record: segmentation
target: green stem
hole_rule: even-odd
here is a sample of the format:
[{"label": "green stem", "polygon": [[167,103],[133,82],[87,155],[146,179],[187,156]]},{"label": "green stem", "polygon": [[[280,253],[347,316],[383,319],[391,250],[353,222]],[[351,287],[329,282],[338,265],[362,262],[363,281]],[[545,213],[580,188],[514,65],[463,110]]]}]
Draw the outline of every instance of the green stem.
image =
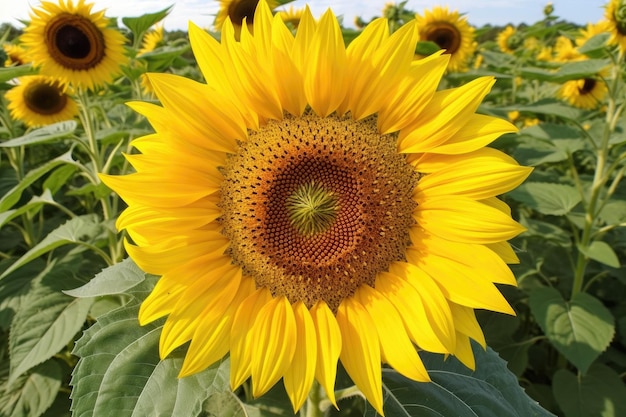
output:
[{"label": "green stem", "polygon": [[324,417],[324,410],[322,407],[322,403],[325,398],[325,395],[319,383],[315,379],[309,393],[307,399],[300,412],[301,417]]},{"label": "green stem", "polygon": [[[606,168],[609,150],[609,142],[619,117],[623,108],[622,106],[616,108],[616,102],[615,98],[618,92],[618,84],[621,79],[620,73],[621,59],[612,67],[612,83],[607,105],[606,122],[602,138],[600,145],[597,149],[597,160],[591,190],[591,194],[586,205],[585,216],[585,222],[579,242],[579,247],[584,248],[589,247],[593,235],[592,231],[596,216],[601,194],[610,174]],[[577,257],[571,294],[572,298],[582,290],[584,283],[584,277],[586,268],[588,261],[588,257],[579,250]]]}]

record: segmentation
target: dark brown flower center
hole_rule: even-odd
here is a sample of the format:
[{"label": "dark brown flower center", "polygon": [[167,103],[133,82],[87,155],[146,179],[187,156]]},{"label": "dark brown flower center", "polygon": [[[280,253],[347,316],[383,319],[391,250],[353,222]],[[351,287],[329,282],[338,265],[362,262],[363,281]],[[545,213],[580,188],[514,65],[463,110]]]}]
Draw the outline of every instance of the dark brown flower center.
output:
[{"label": "dark brown flower center", "polygon": [[32,112],[42,115],[53,115],[61,112],[65,107],[67,103],[67,97],[60,86],[58,84],[42,82],[33,82],[24,90],[24,103]]},{"label": "dark brown flower center", "polygon": [[45,31],[45,40],[48,51],[52,59],[65,68],[76,70],[88,70],[95,67],[105,56],[105,43],[103,35],[100,29],[92,22],[88,19],[84,17],[67,13],[56,15],[47,25]]},{"label": "dark brown flower center", "polygon": [[591,93],[593,91],[596,84],[596,80],[591,78],[585,78],[583,84],[582,88],[579,88],[579,92],[583,95]]},{"label": "dark brown flower center", "polygon": [[[391,262],[401,260],[410,241],[408,230],[413,223],[412,214],[416,204],[411,196],[419,176],[396,149],[396,135],[381,135],[377,132],[375,116],[357,122],[348,117],[330,116],[322,119],[312,113],[299,117],[286,116],[283,120],[270,122],[258,131],[250,133],[248,141],[241,144],[239,152],[229,157],[224,172],[221,203],[224,214],[221,220],[225,234],[231,241],[230,252],[234,263],[238,265],[261,286],[269,288],[274,296],[285,295],[293,303],[301,300],[310,307],[322,299],[334,310],[362,284],[374,285],[376,274],[386,270]],[[325,217],[311,220],[320,227],[304,228],[293,215],[293,203],[304,202],[304,206]]]},{"label": "dark brown flower center", "polygon": [[259,0],[234,0],[229,6],[228,10],[228,14],[233,24],[241,26],[245,17],[247,25],[253,23],[254,14]]},{"label": "dark brown flower center", "polygon": [[445,49],[447,54],[453,54],[460,48],[462,39],[460,31],[453,25],[446,22],[436,22],[428,27],[426,30],[425,38],[429,41],[436,43],[441,49]]}]

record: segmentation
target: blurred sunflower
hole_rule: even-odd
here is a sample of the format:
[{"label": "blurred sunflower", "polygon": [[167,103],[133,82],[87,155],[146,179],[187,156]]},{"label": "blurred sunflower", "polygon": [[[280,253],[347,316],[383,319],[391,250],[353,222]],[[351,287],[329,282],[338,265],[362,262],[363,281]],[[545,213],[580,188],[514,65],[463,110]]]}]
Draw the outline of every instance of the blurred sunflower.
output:
[{"label": "blurred sunflower", "polygon": [[75,102],[68,94],[66,87],[54,78],[40,75],[20,77],[16,86],[6,92],[5,96],[8,101],[8,108],[13,118],[22,121],[27,127],[38,127],[74,118],[78,112],[78,108]]},{"label": "blurred sunflower", "polygon": [[575,40],[576,46],[579,47],[583,45],[590,39],[602,33],[609,32],[609,22],[605,20],[602,20],[596,23],[588,23],[586,27],[580,30],[580,34]]},{"label": "blurred sunflower", "polygon": [[536,60],[545,61],[551,61],[553,58],[553,51],[552,47],[548,46],[542,46],[540,50],[536,57],[538,59]]},{"label": "blurred sunflower", "polygon": [[3,44],[3,49],[7,56],[7,58],[4,63],[5,68],[6,67],[14,65],[21,65],[28,64],[29,60],[25,49],[19,45],[9,44]]},{"label": "blurred sunflower", "polygon": [[626,50],[626,5],[623,0],[610,0],[605,9],[605,17],[607,21],[606,28],[611,35],[608,42],[612,45],[618,45],[621,52],[624,53]]},{"label": "blurred sunflower", "polygon": [[578,61],[587,59],[587,57],[579,52],[572,41],[572,40],[565,36],[560,36],[555,40],[554,53],[554,61],[559,62],[563,62]]},{"label": "blurred sunflower", "polygon": [[[259,0],[220,0],[220,8],[214,22],[214,27],[216,31],[221,31],[224,24],[227,18],[229,19],[234,27],[237,40],[239,37],[244,18],[248,26],[248,30],[252,31],[256,7],[258,6]],[[274,0],[266,1],[272,10],[279,4]]]},{"label": "blurred sunflower", "polygon": [[558,97],[565,100],[575,107],[583,109],[592,109],[596,108],[603,103],[608,91],[606,83],[600,78],[589,78],[568,81],[563,84],[557,93]]},{"label": "blurred sunflower", "polygon": [[288,10],[282,10],[277,13],[286,24],[290,25],[294,28],[297,28],[304,12],[303,8],[298,9],[294,9],[291,5]]},{"label": "blurred sunflower", "polygon": [[140,55],[151,52],[163,42],[164,30],[163,24],[158,24],[151,30],[147,32],[144,36],[142,41],[142,45],[137,54]]},{"label": "blurred sunflower", "polygon": [[496,41],[501,51],[507,53],[512,54],[521,44],[521,39],[519,39],[516,29],[512,26],[508,25],[504,30],[497,35]]},{"label": "blurred sunflower", "polygon": [[142,325],[168,315],[160,339],[161,358],[190,340],[180,377],[201,371],[230,352],[232,389],[251,377],[253,396],[261,396],[282,378],[295,411],[302,406],[315,378],[324,387],[330,401],[336,405],[334,387],[338,359],[378,413],[382,413],[381,360],[414,381],[430,380],[415,348],[455,355],[470,368],[475,367],[470,338],[486,346],[473,309],[485,309],[514,314],[495,283],[516,284],[507,264],[518,260],[507,241],[524,229],[511,218],[508,206],[495,197],[519,185],[531,171],[499,151],[484,147],[500,135],[517,129],[507,121],[474,113],[495,81],[485,76],[454,89],[436,91],[451,56],[439,53],[418,61],[413,61],[418,34],[415,20],[390,35],[386,19],[373,20],[346,50],[339,25],[330,9],[316,23],[307,7],[295,37],[282,20],[274,17],[264,0],[255,11],[253,36],[244,25],[239,43],[230,19],[225,19],[220,42],[194,25],[189,26],[190,43],[207,85],[171,74],[149,74],[161,106],[137,101],[130,106],[147,117],[156,132],[132,142],[141,153],[125,156],[138,172],[123,176],[102,175],[102,180],[129,204],[116,223],[133,241],[125,244],[130,256],[146,271],[162,276],[142,306],[138,317]]},{"label": "blurred sunflower", "polygon": [[474,53],[476,46],[474,39],[474,28],[469,25],[465,16],[460,15],[458,11],[450,12],[447,7],[434,6],[432,10],[424,10],[424,16],[416,14],[417,23],[419,31],[420,40],[433,42],[450,55],[450,60],[448,66],[448,70],[454,72],[461,72],[466,71],[468,62]]},{"label": "blurred sunflower", "polygon": [[92,4],[85,4],[85,0],[80,0],[75,4],[70,0],[60,0],[58,5],[51,2],[42,2],[39,9],[33,8],[31,14],[31,22],[26,28],[21,39],[34,64],[41,67],[40,73],[58,78],[66,84],[91,89],[112,81],[114,76],[120,72],[120,66],[126,62],[124,51],[125,37],[115,29],[108,27],[109,21],[104,15],[104,11],[91,13]]}]

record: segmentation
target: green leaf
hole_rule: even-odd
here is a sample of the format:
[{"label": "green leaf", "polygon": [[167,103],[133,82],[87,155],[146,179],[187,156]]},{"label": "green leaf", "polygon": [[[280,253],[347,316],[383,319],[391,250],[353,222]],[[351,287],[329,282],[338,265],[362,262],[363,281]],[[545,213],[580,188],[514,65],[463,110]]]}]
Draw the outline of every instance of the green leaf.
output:
[{"label": "green leaf", "polygon": [[597,58],[602,56],[605,54],[607,42],[611,33],[605,32],[594,36],[585,42],[586,43],[578,48],[578,52],[586,55],[592,58]]},{"label": "green leaf", "polygon": [[619,260],[616,254],[612,248],[606,242],[600,241],[593,241],[588,247],[584,247],[579,244],[578,248],[581,252],[589,258],[597,261],[603,264],[610,266],[614,268],[619,268],[620,264]]},{"label": "green leaf", "polygon": [[568,185],[552,183],[527,182],[507,194],[507,195],[514,199],[527,205],[531,208],[543,214],[560,216],[569,213],[581,200],[581,196],[576,188]]},{"label": "green leaf", "polygon": [[[477,344],[473,342],[473,349],[476,360],[476,371],[471,371],[453,357],[445,360],[442,355],[420,352],[422,358],[432,380],[429,384],[409,380],[391,369],[383,369],[383,379],[384,411],[387,416],[428,417],[454,416],[463,417],[467,416],[478,417],[527,417],[552,416],[549,412],[541,409],[536,402],[529,398],[519,385],[516,377],[507,369],[506,364],[490,347],[485,351]],[[366,416],[377,415],[368,403]]]},{"label": "green leaf", "polygon": [[9,383],[34,366],[50,358],[66,346],[74,337],[84,324],[88,312],[94,299],[76,299],[63,294],[62,289],[77,285],[78,280],[73,276],[75,265],[67,263],[52,263],[41,273],[41,280],[36,281],[14,316],[10,331],[9,349],[11,361]]},{"label": "green leaf", "polygon": [[19,201],[22,195],[22,192],[26,189],[33,183],[56,167],[62,164],[76,164],[71,155],[71,150],[66,153],[29,172],[18,184],[4,194],[0,200],[0,213],[9,209]]},{"label": "green leaf", "polygon": [[[5,369],[0,370],[0,393],[0,415],[10,417],[37,417],[43,414],[53,403],[61,386],[62,372],[60,366],[53,360],[49,360],[34,368],[31,373],[20,378],[11,385],[7,385],[6,374]],[[5,367],[4,363],[0,367]]]},{"label": "green leaf", "polygon": [[563,119],[572,121],[579,122],[581,118],[582,112],[579,110],[569,106],[555,99],[544,99],[528,105],[517,105],[513,107],[504,107],[499,110],[506,111],[510,111],[517,110],[521,112],[528,112],[534,114],[541,114],[553,116]]},{"label": "green leaf", "polygon": [[[8,330],[11,324],[15,312],[19,309],[30,290],[33,281],[40,279],[39,275],[45,270],[45,264],[42,262],[32,262],[23,268],[9,275],[5,279],[0,282],[0,329],[4,330]],[[12,260],[5,260],[0,265],[0,269],[3,269],[12,263]]]},{"label": "green leaf", "polygon": [[57,205],[52,196],[49,190],[46,189],[41,196],[36,196],[32,197],[30,201],[18,207],[18,209],[10,210],[0,213],[0,227],[1,227],[9,222],[13,219],[27,213],[31,216],[35,215],[45,204]]},{"label": "green leaf", "polygon": [[162,20],[168,15],[171,10],[173,6],[170,6],[162,10],[154,13],[148,13],[138,17],[123,17],[122,21],[127,28],[129,28],[135,37],[140,37],[151,27]]},{"label": "green leaf", "polygon": [[65,165],[58,168],[47,177],[43,184],[43,188],[50,191],[51,194],[56,194],[62,187],[66,186],[72,176],[73,176],[77,169],[77,167],[72,165]]},{"label": "green leaf", "polygon": [[12,67],[0,68],[0,83],[4,83],[12,79],[23,76],[36,74],[37,72],[30,63],[25,65],[21,65]]},{"label": "green leaf", "polygon": [[564,63],[556,72],[535,68],[521,68],[521,76],[528,79],[534,79],[558,83],[563,83],[570,80],[577,80],[596,76],[600,72],[611,63],[607,60],[600,60],[591,59],[587,60]]},{"label": "green leaf", "polygon": [[47,142],[60,138],[66,137],[74,132],[77,126],[77,122],[73,120],[69,120],[48,125],[44,127],[31,131],[23,136],[0,143],[0,147],[8,148]]},{"label": "green leaf", "polygon": [[146,275],[129,257],[121,262],[106,268],[92,279],[84,285],[75,289],[63,291],[66,294],[75,297],[95,297],[99,296],[124,293],[144,280]]},{"label": "green leaf", "polygon": [[419,41],[416,46],[415,53],[416,54],[424,56],[429,56],[438,51],[442,49],[441,47],[434,42],[428,41]]},{"label": "green leaf", "polygon": [[10,267],[0,275],[0,280],[13,271],[42,255],[60,246],[70,244],[81,244],[94,238],[103,231],[96,214],[90,214],[73,218],[57,228],[50,233],[39,243],[32,248],[21,257]]},{"label": "green leaf", "polygon": [[[598,216],[609,225],[616,225],[621,223],[626,222],[626,200],[620,199],[614,199],[607,202],[602,209]],[[619,196],[619,198],[624,198],[623,196]]]},{"label": "green leaf", "polygon": [[[176,351],[164,360],[159,359],[158,346],[163,320],[140,327],[137,317],[140,303],[134,301],[125,306],[104,315],[78,340],[74,352],[80,359],[73,373],[72,411],[74,416],[120,417],[167,416],[197,416],[204,400],[212,394],[229,390],[229,361],[218,363],[199,373],[180,379],[176,376],[181,368],[183,359],[180,351]],[[146,281],[138,286],[145,285]]]},{"label": "green leaf", "polygon": [[229,391],[215,393],[205,400],[202,406],[203,415],[213,416],[244,417],[296,417],[292,410],[292,406],[283,388],[278,383],[270,391],[259,398],[246,404],[233,393]]},{"label": "green leaf", "polygon": [[568,370],[562,369],[556,372],[553,379],[553,392],[557,402],[566,417],[620,417],[626,415],[626,386],[617,373],[610,368],[602,364],[594,364],[585,375],[577,376]]},{"label": "green leaf", "polygon": [[570,302],[566,302],[557,289],[544,287],[531,292],[529,298],[529,304],[533,315],[545,334],[556,349],[560,352],[583,373],[587,371],[594,360],[606,349],[613,338],[615,332],[614,319],[611,313],[599,300],[588,294],[580,292],[575,295]]}]

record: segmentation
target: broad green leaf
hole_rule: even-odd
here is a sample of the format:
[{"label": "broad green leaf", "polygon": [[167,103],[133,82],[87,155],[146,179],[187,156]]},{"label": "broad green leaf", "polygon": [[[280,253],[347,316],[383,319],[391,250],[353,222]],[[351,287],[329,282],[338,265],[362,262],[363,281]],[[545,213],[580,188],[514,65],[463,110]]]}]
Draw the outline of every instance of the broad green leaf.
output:
[{"label": "broad green leaf", "polygon": [[554,116],[563,119],[579,122],[581,118],[582,112],[555,99],[545,99],[526,105],[519,105],[512,107],[504,107],[500,110],[507,111],[511,111],[516,110],[522,112],[528,112],[534,114],[541,114]]},{"label": "broad green leaf", "polygon": [[626,197],[619,195],[621,196],[614,196],[612,200],[607,202],[598,215],[605,222],[610,225],[616,225],[621,223],[626,222],[626,200],[623,199]]},{"label": "broad green leaf", "polygon": [[594,36],[586,41],[583,45],[578,48],[578,52],[582,53],[592,58],[597,58],[603,56],[606,52],[606,47],[607,41],[611,33],[605,32]]},{"label": "broad green leaf", "polygon": [[619,268],[620,264],[619,260],[615,252],[606,242],[600,241],[594,241],[587,247],[578,246],[579,250],[588,257],[601,263],[615,268]]},{"label": "broad green leaf", "polygon": [[[228,391],[229,361],[218,363],[199,373],[182,379],[177,378],[183,360],[180,350],[161,361],[158,354],[158,346],[163,320],[140,327],[137,317],[139,308],[139,301],[132,301],[128,305],[99,317],[97,322],[85,332],[76,344],[74,352],[80,359],[73,373],[72,416],[118,417],[169,416],[197,416],[204,400],[214,393]],[[138,287],[147,285],[145,280]]]},{"label": "broad green leaf", "polygon": [[553,392],[559,406],[564,413],[564,417],[620,417],[626,415],[626,386],[618,374],[610,368],[602,364],[594,364],[585,375],[578,376],[565,369],[558,370],[555,374],[553,380]]},{"label": "broad green leaf", "polygon": [[[45,271],[45,263],[36,261],[29,264],[23,268],[7,276],[4,280],[0,281],[0,329],[4,330],[8,330],[11,324],[15,312],[19,309],[22,304],[23,300],[27,298],[32,285],[35,281],[40,280]],[[5,268],[11,264],[12,260],[5,260],[0,263],[0,270]]]},{"label": "broad green leaf", "polygon": [[419,41],[416,46],[415,53],[416,54],[424,56],[429,56],[438,51],[442,49],[441,47],[434,42],[428,41]]},{"label": "broad green leaf", "polygon": [[0,83],[4,83],[12,79],[23,76],[28,75],[33,75],[38,72],[33,68],[31,64],[27,64],[25,65],[21,65],[12,67],[0,68]]},{"label": "broad green leaf", "polygon": [[22,195],[23,191],[40,178],[58,166],[64,164],[76,164],[71,155],[71,150],[56,158],[51,160],[43,165],[30,171],[20,182],[0,198],[0,213],[9,209],[19,201]]},{"label": "broad green leaf", "polygon": [[0,147],[9,148],[42,143],[65,137],[73,133],[77,126],[77,122],[73,120],[66,121],[55,123],[29,132],[23,136],[0,143]]},{"label": "broad green leaf", "polygon": [[[476,360],[476,371],[471,371],[454,358],[444,359],[442,355],[421,352],[422,358],[432,380],[429,384],[409,380],[391,369],[383,369],[383,377],[384,412],[388,416],[427,417],[443,416],[468,417],[546,417],[551,415],[530,398],[519,385],[516,377],[507,369],[506,364],[490,347],[485,351],[477,344],[473,343],[473,349]],[[375,416],[375,412],[368,403],[366,417]]]},{"label": "broad green leaf", "polygon": [[519,138],[522,140],[519,146],[516,147],[512,155],[521,165],[532,166],[538,166],[543,164],[563,161],[567,159],[568,157],[567,153],[557,147],[549,140],[538,139],[533,137],[523,135]]},{"label": "broad green leaf", "polygon": [[565,301],[557,289],[544,287],[531,292],[529,298],[529,304],[534,317],[539,325],[554,347],[560,352],[583,373],[587,371],[594,360],[606,349],[613,338],[615,330],[613,317],[611,313],[599,300],[588,294],[581,292],[575,295],[571,301]]},{"label": "broad green leaf", "polygon": [[10,383],[32,367],[50,358],[66,346],[74,337],[84,324],[88,312],[93,300],[88,298],[79,299],[73,298],[62,293],[62,289],[78,285],[80,281],[73,277],[75,265],[67,263],[52,263],[43,271],[41,280],[36,281],[14,316],[10,331],[9,349],[11,361]]},{"label": "broad green leaf", "polygon": [[0,275],[0,280],[13,271],[42,255],[60,246],[70,244],[83,244],[91,240],[97,236],[102,232],[102,227],[99,222],[97,215],[93,214],[81,216],[71,219],[51,232],[39,243],[32,248],[21,257],[10,267]]},{"label": "broad green leaf", "polygon": [[571,211],[581,200],[581,196],[576,188],[568,185],[552,183],[527,182],[507,194],[507,195],[514,199],[527,205],[531,208],[543,214],[550,215],[564,215]]},{"label": "broad green leaf", "polygon": [[577,80],[595,76],[611,63],[607,60],[588,59],[590,60],[577,61],[565,63],[556,72],[537,68],[521,68],[521,76],[528,79],[534,79],[558,83],[563,83],[570,80]]},{"label": "broad green leaf", "polygon": [[[12,384],[7,384],[6,373],[0,370],[0,393],[0,415],[10,417],[37,417],[42,415],[53,403],[61,386],[62,372],[60,367],[55,360],[49,360],[36,367],[28,374],[23,376]],[[3,363],[0,367],[9,366]]]},{"label": "broad green leaf", "polygon": [[46,179],[43,184],[43,188],[50,191],[51,194],[55,194],[68,183],[78,168],[72,165],[64,165],[54,170]]},{"label": "broad green leaf", "polygon": [[554,242],[564,247],[568,247],[571,246],[571,235],[555,224],[522,216],[521,215],[520,222],[527,230],[525,233],[526,236],[536,236],[542,239]]},{"label": "broad green leaf", "polygon": [[84,285],[75,289],[63,291],[64,293],[74,297],[95,297],[99,296],[123,293],[143,281],[146,275],[129,257],[121,262],[106,268]]},{"label": "broad green leaf", "polygon": [[53,205],[57,205],[52,196],[49,190],[46,189],[41,196],[33,196],[30,201],[22,205],[17,208],[0,213],[0,227],[2,227],[13,219],[22,215],[22,214],[29,213],[31,217],[38,212],[46,204]]},{"label": "broad green leaf", "polygon": [[279,383],[274,386],[271,390],[259,398],[249,402],[244,402],[233,393],[229,391],[221,392],[213,394],[205,400],[202,406],[202,411],[210,416],[247,417],[295,417],[291,404],[283,388]]},{"label": "broad green leaf", "polygon": [[140,37],[151,27],[162,20],[168,15],[171,10],[173,6],[170,6],[162,10],[154,13],[148,13],[138,17],[123,17],[122,21],[127,28],[129,28],[135,37]]}]

